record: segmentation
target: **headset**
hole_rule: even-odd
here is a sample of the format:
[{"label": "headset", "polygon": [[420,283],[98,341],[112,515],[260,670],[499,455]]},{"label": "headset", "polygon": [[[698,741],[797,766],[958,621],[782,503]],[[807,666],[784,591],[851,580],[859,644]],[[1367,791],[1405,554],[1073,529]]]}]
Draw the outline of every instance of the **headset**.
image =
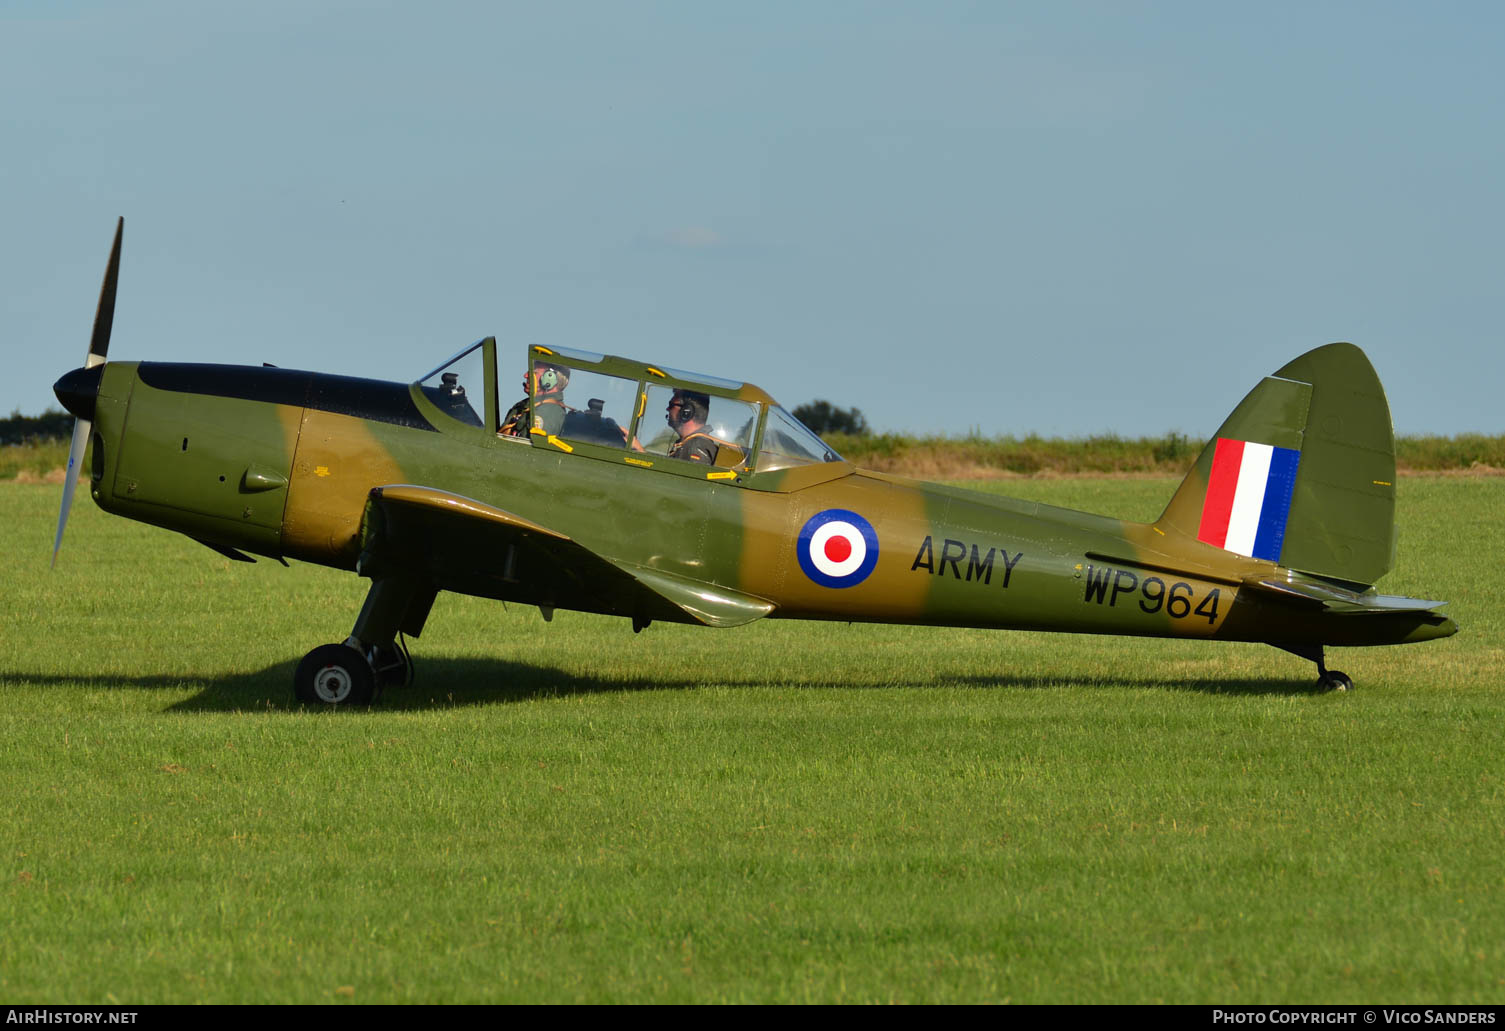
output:
[{"label": "headset", "polygon": [[538,393],[548,393],[567,385],[569,378],[568,371],[556,366],[546,364],[535,368],[535,373]]},{"label": "headset", "polygon": [[704,423],[708,417],[709,397],[704,394],[683,390],[675,390],[673,400],[679,404],[677,419],[673,412],[668,413],[667,422],[673,428],[678,429],[692,422]]}]

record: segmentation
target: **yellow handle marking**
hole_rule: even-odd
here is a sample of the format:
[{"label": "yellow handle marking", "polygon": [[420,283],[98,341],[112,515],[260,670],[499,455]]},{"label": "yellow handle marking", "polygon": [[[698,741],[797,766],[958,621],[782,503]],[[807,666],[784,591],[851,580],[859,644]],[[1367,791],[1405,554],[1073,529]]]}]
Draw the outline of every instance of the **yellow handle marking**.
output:
[{"label": "yellow handle marking", "polygon": [[547,436],[548,442],[568,453],[572,453],[574,449],[554,435],[551,434]]}]

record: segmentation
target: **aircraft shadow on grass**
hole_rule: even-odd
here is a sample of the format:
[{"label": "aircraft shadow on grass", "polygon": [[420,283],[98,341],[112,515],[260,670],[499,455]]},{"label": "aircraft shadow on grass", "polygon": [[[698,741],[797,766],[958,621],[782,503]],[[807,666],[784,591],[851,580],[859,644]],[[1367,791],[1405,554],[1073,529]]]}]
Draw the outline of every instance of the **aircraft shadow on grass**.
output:
[{"label": "aircraft shadow on grass", "polygon": [[[549,666],[490,659],[437,658],[418,661],[416,683],[386,687],[379,698],[382,711],[407,711],[449,707],[504,704],[593,694],[655,690],[689,690],[712,685],[754,689],[785,686],[780,682],[762,677],[691,677],[663,678],[596,676]],[[166,706],[165,712],[213,712],[315,708],[295,700],[287,687],[294,662],[283,662],[256,671],[200,679],[178,675],[82,674],[68,677],[10,672],[5,678],[58,687],[84,684],[144,690],[179,690],[197,685],[199,693]],[[1078,676],[938,675],[906,685],[911,690],[954,687],[1019,690],[1059,687],[1120,690],[1146,688],[1217,695],[1320,694],[1324,691],[1307,678],[1280,681],[1259,677],[1226,678],[1120,675],[1111,679]],[[841,680],[811,682],[799,686],[812,690],[866,690],[895,687],[886,677],[860,675]]]}]

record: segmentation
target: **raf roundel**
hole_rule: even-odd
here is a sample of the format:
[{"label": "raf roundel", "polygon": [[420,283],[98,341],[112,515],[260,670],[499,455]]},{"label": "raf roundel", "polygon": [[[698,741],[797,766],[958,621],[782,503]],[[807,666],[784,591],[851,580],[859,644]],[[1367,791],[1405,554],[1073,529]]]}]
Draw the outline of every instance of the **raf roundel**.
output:
[{"label": "raf roundel", "polygon": [[855,512],[839,509],[827,509],[810,518],[800,532],[797,544],[797,554],[801,568],[808,578],[819,585],[831,588],[847,588],[862,583],[875,568],[879,554],[879,539],[870,523]]}]

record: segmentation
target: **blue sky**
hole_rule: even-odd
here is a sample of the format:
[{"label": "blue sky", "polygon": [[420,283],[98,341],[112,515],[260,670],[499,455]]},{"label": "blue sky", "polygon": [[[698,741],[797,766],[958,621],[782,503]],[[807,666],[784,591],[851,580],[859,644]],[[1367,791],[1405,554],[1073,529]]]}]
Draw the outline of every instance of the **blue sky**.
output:
[{"label": "blue sky", "polygon": [[519,371],[524,345],[539,342],[615,353],[759,383],[790,407],[817,397],[862,408],[876,428],[919,432],[1209,434],[1256,380],[1312,346],[1349,339],[1367,350],[1386,386],[1398,432],[1505,432],[1500,302],[1505,281],[1505,6],[1487,3],[603,3],[89,2],[0,0],[0,410],[35,413],[52,403],[51,382],[82,361],[115,216],[127,221],[112,357],[280,365],[408,381],[473,339],[494,333]]}]

